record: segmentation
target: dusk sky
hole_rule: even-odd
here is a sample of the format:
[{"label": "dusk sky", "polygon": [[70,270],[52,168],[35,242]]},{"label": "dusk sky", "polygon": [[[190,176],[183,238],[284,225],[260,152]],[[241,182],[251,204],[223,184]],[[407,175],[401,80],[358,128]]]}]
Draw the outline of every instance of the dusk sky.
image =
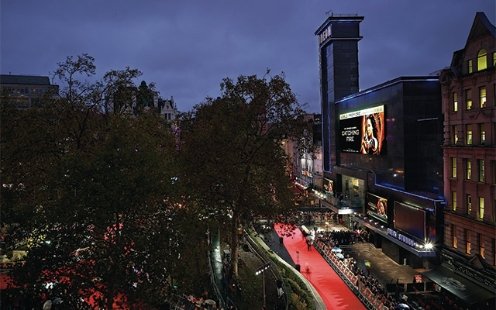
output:
[{"label": "dusk sky", "polygon": [[264,75],[268,67],[274,75],[283,72],[293,91],[308,112],[320,112],[318,45],[314,32],[325,20],[328,14],[357,14],[365,17],[361,25],[362,39],[359,43],[359,61],[360,89],[365,89],[400,76],[427,75],[449,65],[453,51],[463,49],[476,12],[483,11],[494,25],[496,9],[494,0],[344,0],[340,1],[306,0],[238,0],[143,0],[139,1],[123,0],[0,0],[1,17],[0,70],[1,74],[40,75],[49,76],[66,57],[87,53],[95,58],[98,78],[111,69],[137,68],[144,73],[138,81],[155,82],[162,98],[173,97],[180,111],[187,111],[207,97],[219,96],[219,84],[224,77],[235,78],[240,75]]}]

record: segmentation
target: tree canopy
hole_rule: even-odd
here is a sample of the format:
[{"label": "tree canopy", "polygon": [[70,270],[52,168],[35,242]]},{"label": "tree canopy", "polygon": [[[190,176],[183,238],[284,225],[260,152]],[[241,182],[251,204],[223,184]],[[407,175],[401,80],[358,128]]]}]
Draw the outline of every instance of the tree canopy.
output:
[{"label": "tree canopy", "polygon": [[243,228],[258,216],[270,217],[294,208],[292,185],[286,171],[288,159],[280,143],[289,136],[297,137],[303,133],[303,112],[283,75],[239,76],[236,81],[226,78],[221,82],[221,95],[217,98],[208,98],[180,119],[180,124],[168,125],[151,108],[157,94],[153,83],[134,84],[140,73],[137,69],[111,70],[96,80],[94,58],[84,54],[61,62],[54,75],[61,84],[59,97],[46,97],[43,105],[24,110],[5,104],[1,104],[1,125],[2,223],[15,223],[16,228],[7,245],[10,250],[20,246],[28,252],[23,264],[18,264],[13,274],[17,284],[29,295],[36,296],[62,297],[71,308],[85,308],[90,303],[109,310],[119,299],[135,305],[144,302],[157,306],[177,286],[184,288],[183,292],[202,285],[204,279],[208,281],[208,269],[205,253],[208,249],[206,234],[209,229],[219,228],[228,232],[232,253],[231,276],[236,277],[239,240]]},{"label": "tree canopy", "polygon": [[[12,249],[20,246],[28,251],[25,262],[14,270],[14,278],[29,296],[38,296],[42,293],[63,297],[65,303],[74,308],[84,307],[80,297],[90,298],[102,308],[111,308],[114,301],[123,296],[131,303],[145,299],[151,303],[161,301],[170,289],[167,285],[177,273],[175,267],[184,243],[177,226],[186,215],[177,205],[178,199],[172,180],[177,175],[176,154],[176,140],[169,128],[156,114],[143,112],[138,115],[107,113],[102,108],[112,90],[117,90],[122,85],[133,86],[132,77],[136,76],[138,70],[111,71],[105,75],[105,81],[83,82],[75,78],[94,74],[93,58],[84,55],[76,58],[69,57],[56,72],[63,84],[60,97],[49,99],[41,107],[23,110],[2,103],[1,171],[2,175],[2,223],[16,224],[18,233],[11,236],[14,240],[7,245]],[[53,288],[47,288],[47,283],[57,283]]]},{"label": "tree canopy", "polygon": [[196,203],[202,206],[201,210],[206,216],[215,217],[219,223],[230,231],[230,238],[233,262],[231,274],[237,276],[237,255],[240,232],[247,223],[256,216],[266,216],[278,214],[294,206],[293,195],[289,178],[286,172],[287,157],[281,146],[282,141],[288,137],[301,134],[303,112],[289,86],[281,74],[272,77],[240,76],[236,81],[226,78],[221,84],[221,96],[215,99],[209,98],[203,103],[195,107],[194,111],[182,123],[183,142],[181,156],[185,163],[183,179],[193,190]]}]

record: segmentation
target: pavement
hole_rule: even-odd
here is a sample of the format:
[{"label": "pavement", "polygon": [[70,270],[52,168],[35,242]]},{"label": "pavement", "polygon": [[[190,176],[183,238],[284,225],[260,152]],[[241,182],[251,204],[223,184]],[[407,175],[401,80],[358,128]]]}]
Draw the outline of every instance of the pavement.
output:
[{"label": "pavement", "polygon": [[371,263],[370,272],[377,280],[385,286],[386,284],[399,283],[411,283],[415,275],[421,272],[408,266],[398,264],[393,260],[382,252],[381,248],[376,248],[372,243],[360,242],[349,246],[345,246],[345,252],[350,253],[350,256],[354,257],[359,266],[364,266],[365,260],[367,260]]}]

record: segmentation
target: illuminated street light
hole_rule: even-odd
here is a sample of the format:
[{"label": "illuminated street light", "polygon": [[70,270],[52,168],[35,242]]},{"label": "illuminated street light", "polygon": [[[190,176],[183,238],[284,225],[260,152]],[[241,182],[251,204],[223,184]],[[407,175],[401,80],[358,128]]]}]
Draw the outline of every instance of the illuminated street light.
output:
[{"label": "illuminated street light", "polygon": [[270,263],[266,263],[255,271],[255,275],[259,275],[262,274],[262,278],[263,286],[262,291],[263,289],[263,309],[267,308],[266,307],[266,300],[265,283],[265,279],[264,272],[271,267]]}]

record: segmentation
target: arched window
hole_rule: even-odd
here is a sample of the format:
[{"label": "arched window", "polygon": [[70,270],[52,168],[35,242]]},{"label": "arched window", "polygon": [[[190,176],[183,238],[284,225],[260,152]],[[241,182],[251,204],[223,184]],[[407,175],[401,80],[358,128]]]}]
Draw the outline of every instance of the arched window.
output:
[{"label": "arched window", "polygon": [[487,53],[485,49],[481,49],[478,53],[477,60],[478,64],[477,65],[477,70],[479,71],[487,69]]}]

